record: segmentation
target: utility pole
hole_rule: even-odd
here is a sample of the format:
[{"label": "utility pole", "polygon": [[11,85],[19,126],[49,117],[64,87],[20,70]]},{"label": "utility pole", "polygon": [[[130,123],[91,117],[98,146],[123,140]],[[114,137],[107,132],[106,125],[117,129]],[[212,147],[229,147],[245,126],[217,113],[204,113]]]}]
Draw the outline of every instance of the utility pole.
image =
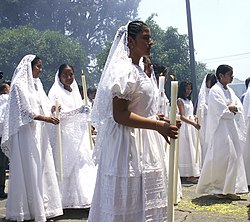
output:
[{"label": "utility pole", "polygon": [[195,65],[194,48],[193,40],[192,23],[191,18],[190,1],[188,0],[186,0],[186,12],[187,16],[188,34],[189,44],[190,62],[191,76],[191,80],[193,88],[192,94],[192,98],[194,105],[196,104],[198,97],[197,87],[196,80]]}]

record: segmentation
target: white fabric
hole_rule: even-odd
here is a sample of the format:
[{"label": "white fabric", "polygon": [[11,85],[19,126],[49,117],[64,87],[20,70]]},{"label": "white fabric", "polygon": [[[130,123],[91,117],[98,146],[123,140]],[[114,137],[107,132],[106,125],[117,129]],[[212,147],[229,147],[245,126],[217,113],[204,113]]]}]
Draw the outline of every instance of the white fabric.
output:
[{"label": "white fabric", "polygon": [[196,114],[198,118],[198,121],[201,127],[199,131],[199,137],[201,149],[201,166],[203,165],[207,149],[207,145],[205,139],[207,124],[207,112],[208,106],[207,102],[209,91],[210,89],[206,87],[206,82],[207,74],[204,78],[199,92],[198,99],[197,111]]},{"label": "white fabric", "polygon": [[[197,193],[220,194],[225,194],[232,193],[230,194],[248,192],[245,170],[242,154],[242,145],[245,141],[245,127],[243,118],[241,102],[230,87],[226,90],[219,82],[211,88],[208,99],[208,113],[206,137],[208,144],[207,152],[199,181],[197,187]],[[230,104],[234,104],[237,105],[239,111],[235,115],[226,107]]]},{"label": "white fabric", "polygon": [[[49,97],[55,105],[56,98],[61,106],[61,116],[60,120],[61,128],[62,148],[63,164],[63,181],[59,183],[61,194],[63,208],[83,208],[90,207],[94,190],[97,169],[92,160],[92,153],[88,128],[88,109],[83,104],[80,93],[75,80],[71,86],[72,91],[70,92],[64,88],[58,77],[58,73],[56,73],[55,81],[49,92]],[[56,126],[53,126],[51,137],[53,148],[54,159],[56,164],[56,170],[59,171],[58,163],[59,163],[57,136],[57,130]]]},{"label": "white fabric", "polygon": [[249,85],[243,101],[244,114],[246,123],[247,130],[246,135],[246,141],[243,150],[243,156],[245,165],[247,180],[249,186],[250,184],[250,85]]},{"label": "white fabric", "polygon": [[73,84],[72,82],[71,86],[72,90],[70,93],[68,90],[65,90],[63,85],[60,81],[58,75],[58,71],[55,76],[55,80],[50,90],[49,91],[48,95],[51,101],[53,101],[55,105],[55,100],[58,98],[56,97],[60,98],[61,110],[61,112],[68,112],[78,108],[82,106],[84,104],[83,103],[79,89],[77,83],[74,78]]},{"label": "white fabric", "polygon": [[9,95],[7,94],[1,94],[0,97],[0,137],[2,137],[3,128],[3,124],[5,115],[8,102]]},{"label": "white fabric", "polygon": [[[136,129],[117,124],[111,116],[99,130],[97,137],[96,145],[100,145],[100,134],[104,133],[106,137],[102,142],[102,150],[98,170],[97,180],[92,204],[88,221],[93,222],[135,221],[139,222],[148,221],[160,222],[167,221],[167,173],[165,165],[164,152],[164,138],[154,130]],[[117,80],[111,90],[113,96],[117,96],[129,100],[129,110],[139,115],[149,118],[156,113],[157,109],[156,99],[157,95],[152,80],[148,78],[141,68],[131,64],[127,67],[128,72],[128,76],[121,78],[119,83]]]},{"label": "white fabric", "polygon": [[[21,61],[15,71],[12,81],[6,114],[4,122],[4,128],[2,142],[3,151],[10,157],[10,176],[8,192],[8,196],[6,210],[6,219],[21,221],[35,219],[35,221],[46,221],[47,218],[53,217],[63,214],[62,209],[59,189],[56,176],[52,152],[48,137],[47,123],[34,120],[35,116],[46,113],[50,113],[48,107],[49,101],[43,89],[39,79],[33,79],[31,65],[31,61],[36,57],[33,55],[27,55]],[[36,90],[34,84],[38,85]]]},{"label": "white fabric", "polygon": [[[179,166],[180,176],[183,177],[192,177],[190,176],[198,177],[200,174],[200,144],[198,144],[198,150],[199,154],[197,164],[196,161],[196,149],[197,135],[197,131],[194,126],[183,121],[182,120],[182,124],[180,128],[179,141]],[[178,98],[178,100],[182,101],[184,105],[184,116],[194,121],[193,108],[193,104],[191,100]]]}]

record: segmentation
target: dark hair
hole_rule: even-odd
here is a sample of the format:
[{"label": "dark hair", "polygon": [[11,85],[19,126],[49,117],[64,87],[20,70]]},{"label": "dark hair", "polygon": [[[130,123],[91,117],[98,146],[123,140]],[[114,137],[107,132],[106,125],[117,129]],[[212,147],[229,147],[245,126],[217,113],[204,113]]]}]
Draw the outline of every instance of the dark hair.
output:
[{"label": "dark hair", "polygon": [[37,64],[39,60],[43,60],[39,57],[37,55],[31,63],[32,68],[33,70],[33,67]]},{"label": "dark hair", "polygon": [[218,66],[217,70],[216,71],[216,76],[219,81],[220,79],[219,74],[221,74],[225,75],[228,71],[233,70],[233,68],[231,66],[223,64],[223,65]]},{"label": "dark hair", "polygon": [[145,23],[141,21],[133,21],[129,23],[128,28],[128,36],[133,37],[131,38],[135,39],[138,33],[142,33],[146,27],[147,29],[148,27],[149,26]]},{"label": "dark hair", "polygon": [[185,100],[187,99],[191,100],[191,98],[192,90],[190,94],[191,95],[186,96],[186,88],[189,84],[191,87],[191,91],[192,89],[192,83],[188,81],[182,81],[179,86],[178,94],[178,98],[181,98]]},{"label": "dark hair", "polygon": [[63,71],[66,67],[70,67],[72,70],[74,74],[74,69],[71,65],[67,64],[63,64],[61,65],[60,66],[58,72],[58,77],[60,78]]},{"label": "dark hair", "polygon": [[87,89],[87,93],[88,97],[91,93],[96,93],[97,91],[96,87],[92,86]]},{"label": "dark hair", "polygon": [[206,78],[206,82],[210,81],[211,85],[211,87],[217,83],[217,79],[215,75],[216,74],[210,73],[208,74],[207,74]]},{"label": "dark hair", "polygon": [[250,77],[249,77],[245,80],[245,84],[246,88],[248,88],[250,81]]},{"label": "dark hair", "polygon": [[6,90],[7,86],[10,86],[6,83],[1,83],[0,86],[0,94],[4,94],[5,90]]}]

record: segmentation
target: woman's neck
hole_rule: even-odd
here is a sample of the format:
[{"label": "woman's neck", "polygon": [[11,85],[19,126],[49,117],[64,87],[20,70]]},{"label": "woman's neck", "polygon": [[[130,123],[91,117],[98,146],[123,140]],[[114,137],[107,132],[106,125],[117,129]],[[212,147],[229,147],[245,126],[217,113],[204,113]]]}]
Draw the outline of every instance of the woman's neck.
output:
[{"label": "woman's neck", "polygon": [[64,85],[64,89],[65,89],[70,92],[72,92],[72,88],[70,86]]},{"label": "woman's neck", "polygon": [[219,81],[225,90],[226,88],[227,90],[227,83],[222,82],[224,81]]}]

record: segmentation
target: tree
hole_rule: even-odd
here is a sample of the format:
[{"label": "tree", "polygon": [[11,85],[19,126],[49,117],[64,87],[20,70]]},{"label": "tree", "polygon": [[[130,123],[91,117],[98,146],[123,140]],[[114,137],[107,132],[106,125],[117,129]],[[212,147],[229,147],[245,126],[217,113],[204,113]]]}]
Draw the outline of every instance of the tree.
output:
[{"label": "tree", "polygon": [[[173,74],[178,81],[190,80],[191,76],[189,54],[188,39],[187,35],[183,35],[179,34],[177,29],[172,27],[168,27],[165,31],[153,20],[156,14],[152,14],[146,21],[149,26],[151,30],[151,33],[154,43],[151,50],[151,61],[156,64],[160,66],[166,66],[168,74]],[[105,49],[97,57],[97,68],[99,74],[101,71],[104,66],[111,44],[112,43],[108,42]],[[197,85],[200,86],[204,76],[208,73],[208,71],[205,64],[198,62],[196,65]]]},{"label": "tree", "polygon": [[1,0],[0,17],[0,27],[12,28],[29,24],[34,28],[42,31],[47,30],[59,31],[59,32],[79,41],[84,49],[87,56],[91,59],[102,50],[106,41],[112,39],[118,27],[125,22],[132,20],[137,16],[137,10],[140,0],[61,0],[33,0],[28,2],[24,0]]},{"label": "tree", "polygon": [[51,86],[54,81],[54,77],[57,70],[62,63],[68,63],[72,65],[75,69],[75,75],[79,83],[81,79],[81,70],[85,62],[84,53],[79,43],[57,32],[51,31],[45,31],[41,32],[28,26],[21,27],[12,29],[4,29],[6,28],[0,30],[0,68],[5,74],[4,78],[11,80],[12,75],[14,70],[23,56],[27,54],[35,54],[43,59],[44,68],[42,73],[41,78],[44,84],[45,89],[48,90]]}]

